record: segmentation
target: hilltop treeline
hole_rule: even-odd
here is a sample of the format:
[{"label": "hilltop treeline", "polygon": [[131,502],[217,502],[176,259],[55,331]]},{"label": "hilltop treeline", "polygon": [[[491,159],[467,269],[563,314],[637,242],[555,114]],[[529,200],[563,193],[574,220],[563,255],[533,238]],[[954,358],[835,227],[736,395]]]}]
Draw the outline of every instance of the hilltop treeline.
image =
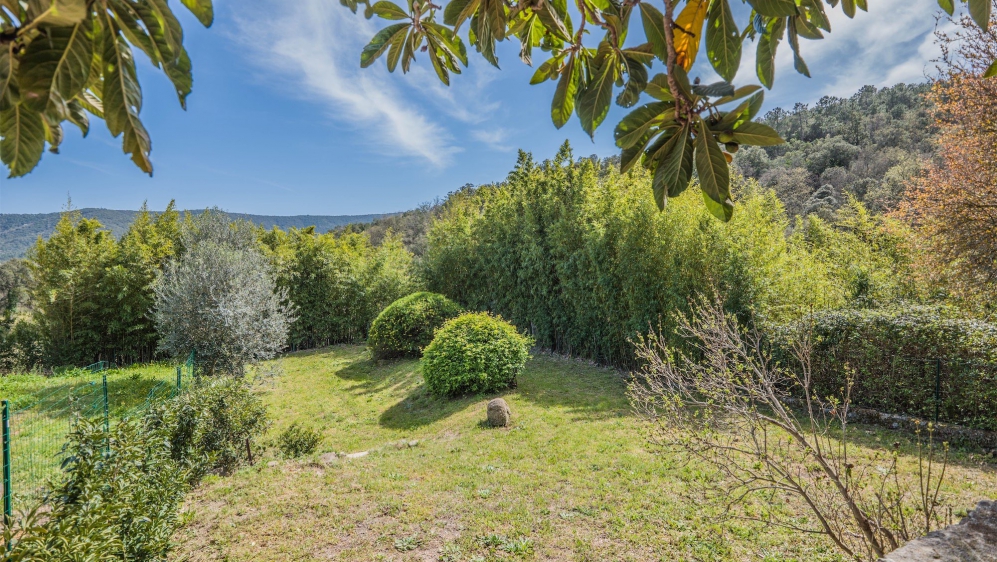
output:
[{"label": "hilltop treeline", "polygon": [[[165,212],[153,215],[144,206],[119,240],[97,220],[84,218],[76,211],[65,212],[47,241],[39,237],[24,260],[11,260],[0,265],[0,372],[71,365],[81,366],[101,360],[122,364],[161,358],[152,311],[154,299],[153,287],[167,263],[185,254],[180,232],[184,222],[193,220],[189,213],[179,214],[171,203]],[[273,264],[278,287],[285,288],[299,311],[288,341],[294,348],[365,339],[370,322],[385,305],[411,291],[414,281],[411,272],[412,257],[396,235],[388,235],[377,247],[359,233],[317,234],[314,227],[266,230],[245,221],[231,221],[232,228],[254,230],[260,252]]]},{"label": "hilltop treeline", "polygon": [[850,98],[824,97],[812,106],[798,103],[790,110],[777,108],[765,114],[763,121],[777,130],[787,143],[770,147],[747,147],[736,154],[734,162],[745,177],[758,179],[762,186],[774,189],[790,215],[820,214],[826,218],[846,203],[849,196],[857,198],[872,212],[892,210],[900,200],[906,185],[932,158],[936,150],[934,140],[938,132],[925,94],[930,90],[930,84],[913,85],[900,84],[887,88],[864,87]]}]

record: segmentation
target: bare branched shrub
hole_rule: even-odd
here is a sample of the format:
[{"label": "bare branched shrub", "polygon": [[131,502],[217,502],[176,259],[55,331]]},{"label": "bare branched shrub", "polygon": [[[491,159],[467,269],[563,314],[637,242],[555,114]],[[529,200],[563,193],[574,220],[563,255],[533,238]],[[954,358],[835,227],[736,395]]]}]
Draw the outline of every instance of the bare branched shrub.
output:
[{"label": "bare branched shrub", "polygon": [[724,504],[729,516],[753,520],[803,533],[825,535],[845,554],[855,560],[876,560],[900,545],[945,523],[939,503],[940,486],[946,472],[947,444],[939,453],[928,432],[927,446],[920,446],[917,474],[906,474],[897,450],[863,454],[850,445],[848,417],[851,381],[838,397],[819,397],[812,391],[810,363],[811,343],[805,334],[798,337],[792,351],[798,366],[790,370],[774,362],[759,331],[743,329],[717,299],[694,302],[691,314],[678,320],[678,333],[687,340],[691,350],[685,353],[667,347],[661,333],[653,333],[636,341],[637,354],[645,366],[630,383],[629,394],[635,410],[649,422],[652,443],[684,453],[691,461],[703,463],[716,471],[716,478],[702,484],[701,494]]}]

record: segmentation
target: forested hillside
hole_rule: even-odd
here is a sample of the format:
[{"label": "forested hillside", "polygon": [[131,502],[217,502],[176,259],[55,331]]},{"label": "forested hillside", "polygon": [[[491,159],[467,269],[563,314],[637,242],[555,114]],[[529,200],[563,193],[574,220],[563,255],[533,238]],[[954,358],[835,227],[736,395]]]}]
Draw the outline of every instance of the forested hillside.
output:
[{"label": "forested hillside", "polygon": [[929,162],[935,153],[933,140],[937,133],[925,95],[930,89],[929,84],[911,85],[900,84],[879,90],[868,85],[849,98],[824,97],[812,106],[798,102],[791,110],[777,108],[764,115],[764,122],[776,129],[787,143],[769,147],[746,147],[736,154],[734,162],[741,173],[775,190],[791,215],[819,213],[826,217],[852,196],[863,202],[870,211],[883,212],[895,208],[901,197],[905,184]]},{"label": "forested hillside", "polygon": [[[32,214],[0,214],[0,261],[23,256],[27,250],[41,235],[45,239],[52,233],[60,219],[60,212]],[[338,215],[332,216],[316,215],[276,216],[243,214],[235,213],[231,217],[248,221],[268,229],[274,227],[285,229],[315,226],[321,233],[351,223],[362,223],[375,220],[383,215],[376,214],[364,215]],[[140,211],[103,209],[99,208],[85,208],[79,210],[82,217],[97,220],[118,239],[125,233]],[[152,216],[157,214],[154,210]]]}]

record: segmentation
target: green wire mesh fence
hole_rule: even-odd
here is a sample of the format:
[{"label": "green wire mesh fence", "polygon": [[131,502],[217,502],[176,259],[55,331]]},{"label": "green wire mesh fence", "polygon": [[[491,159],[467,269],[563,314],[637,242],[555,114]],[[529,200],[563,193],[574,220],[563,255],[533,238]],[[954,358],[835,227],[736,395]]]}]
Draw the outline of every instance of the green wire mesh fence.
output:
[{"label": "green wire mesh fence", "polygon": [[67,379],[65,383],[48,388],[43,392],[17,402],[2,400],[2,446],[4,515],[6,519],[12,515],[14,506],[37,500],[47,483],[60,474],[63,459],[63,446],[75,423],[81,418],[102,419],[107,431],[113,421],[144,412],[155,404],[173,397],[183,390],[195,372],[195,355],[193,351],[183,365],[176,367],[176,380],[136,381],[119,378],[109,380],[107,374],[86,367],[92,373],[101,376],[82,381]]}]

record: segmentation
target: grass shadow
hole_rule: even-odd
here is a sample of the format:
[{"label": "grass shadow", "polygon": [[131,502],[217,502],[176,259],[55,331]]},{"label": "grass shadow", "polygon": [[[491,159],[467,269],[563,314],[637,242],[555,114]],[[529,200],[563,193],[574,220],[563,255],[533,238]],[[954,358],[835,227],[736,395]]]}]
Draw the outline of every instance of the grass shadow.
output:
[{"label": "grass shadow", "polygon": [[413,360],[374,360],[364,357],[360,357],[345,366],[336,370],[335,375],[339,378],[352,384],[344,390],[363,396],[382,393],[391,390],[395,392],[405,391],[417,385],[421,376],[418,372],[418,362]]},{"label": "grass shadow", "polygon": [[404,398],[384,411],[379,418],[379,424],[383,427],[393,429],[413,429],[427,425],[446,418],[464,410],[482,399],[487,395],[471,395],[455,398],[440,398],[429,394],[424,385],[420,384]]},{"label": "grass shadow", "polygon": [[633,415],[626,393],[626,383],[620,373],[611,369],[594,365],[581,360],[546,354],[536,354],[518,378],[518,388],[511,392],[517,393],[519,398],[545,408],[555,407],[567,409],[575,421],[603,419]]}]

